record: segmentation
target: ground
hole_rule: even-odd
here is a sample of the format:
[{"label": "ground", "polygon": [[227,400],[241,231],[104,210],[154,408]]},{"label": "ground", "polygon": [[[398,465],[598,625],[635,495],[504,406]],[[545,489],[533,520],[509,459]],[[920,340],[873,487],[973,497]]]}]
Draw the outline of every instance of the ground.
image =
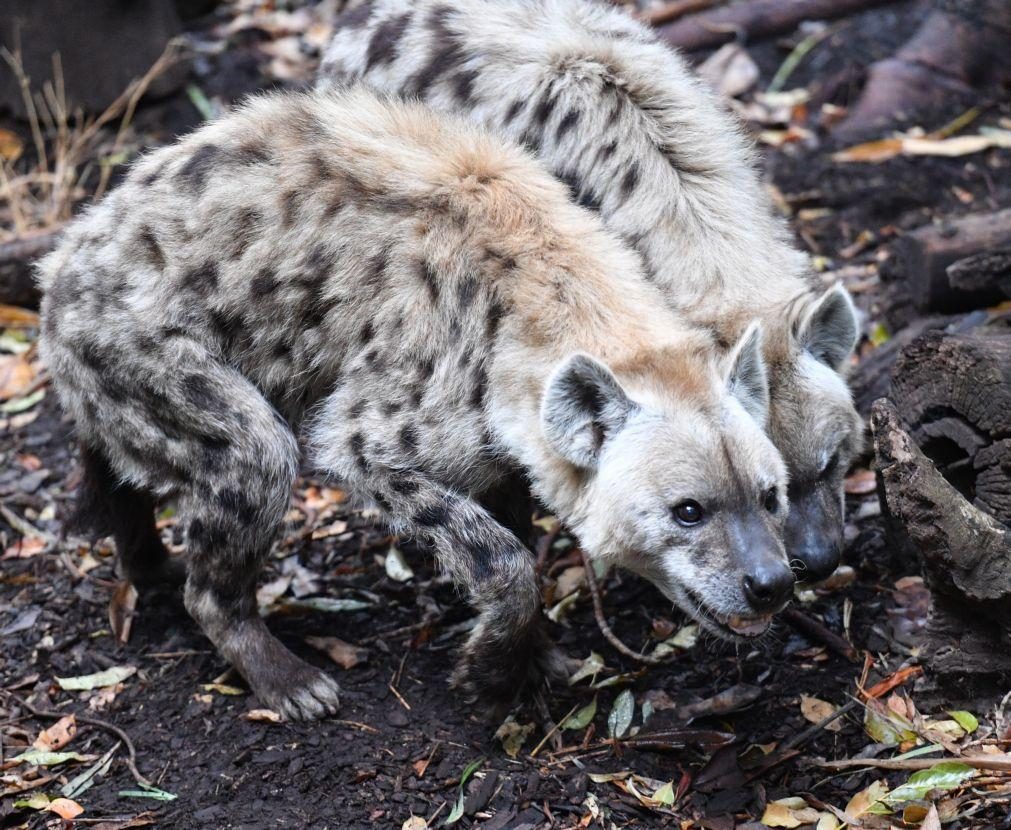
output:
[{"label": "ground", "polygon": [[[271,627],[294,651],[337,676],[344,694],[339,719],[306,724],[271,723],[170,593],[132,599],[117,580],[108,543],[91,547],[61,531],[77,481],[71,430],[41,380],[31,392],[10,398],[0,419],[0,654],[0,827],[61,826],[45,800],[114,749],[112,765],[72,797],[93,827],[336,828],[425,827],[409,818],[481,828],[678,827],[793,826],[831,827],[832,807],[869,826],[917,826],[932,801],[950,828],[1011,827],[1007,780],[990,771],[902,802],[891,819],[862,813],[858,796],[881,778],[893,787],[909,779],[910,770],[824,769],[821,759],[888,758],[928,742],[947,752],[1008,748],[1008,720],[992,707],[1002,690],[967,701],[918,679],[916,635],[924,620],[927,596],[913,563],[894,554],[887,542],[866,455],[848,477],[846,566],[824,587],[799,592],[795,605],[815,627],[806,633],[785,621],[754,648],[736,648],[701,637],[648,583],[617,573],[602,579],[604,616],[625,644],[648,652],[667,640],[668,663],[646,667],[616,652],[598,628],[572,541],[543,520],[543,584],[553,638],[575,659],[599,655],[604,667],[515,710],[503,730],[504,715],[464,705],[447,686],[450,667],[473,616],[422,549],[388,536],[368,512],[353,508],[335,484],[300,480],[284,532],[262,581],[261,602]],[[828,274],[846,280],[869,321],[854,386],[870,385],[863,372],[876,348],[910,321],[909,298],[887,279],[887,244],[897,228],[1010,204],[1006,154],[995,150],[959,158],[896,158],[877,164],[839,164],[814,125],[796,141],[763,145],[765,169],[800,241]],[[849,63],[885,56],[917,20],[914,6],[903,4],[850,18],[791,78],[787,88],[813,88]],[[39,712],[76,713],[78,732],[63,749],[84,756],[53,766],[16,760],[56,719]],[[57,679],[87,676],[117,667],[129,668],[90,691],[64,690]],[[786,54],[781,43],[754,47],[764,87]],[[174,102],[141,113],[138,123],[197,118]],[[215,58],[217,67],[246,65],[250,38],[239,38]],[[136,767],[154,789],[142,789],[128,768],[126,743],[108,724],[121,730],[136,749]],[[979,121],[1007,128],[1007,104],[986,107]],[[165,539],[179,548],[170,506],[160,515]],[[35,330],[13,318],[3,320],[14,340]],[[843,705],[848,710],[831,725],[812,726]],[[967,736],[970,720],[949,710],[970,710],[981,725]],[[784,123],[753,127],[782,132]]]}]

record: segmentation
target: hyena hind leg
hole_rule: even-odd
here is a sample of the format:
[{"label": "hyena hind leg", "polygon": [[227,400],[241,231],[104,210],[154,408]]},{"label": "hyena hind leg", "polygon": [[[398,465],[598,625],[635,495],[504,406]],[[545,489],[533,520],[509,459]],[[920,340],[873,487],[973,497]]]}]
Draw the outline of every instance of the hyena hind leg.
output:
[{"label": "hyena hind leg", "polygon": [[94,538],[111,535],[115,542],[117,557],[123,576],[139,589],[180,587],[185,581],[185,564],[179,559],[171,559],[155,524],[155,501],[149,493],[118,477],[101,451],[88,445],[81,445],[82,480],[77,493],[75,509],[67,523],[67,530]]}]

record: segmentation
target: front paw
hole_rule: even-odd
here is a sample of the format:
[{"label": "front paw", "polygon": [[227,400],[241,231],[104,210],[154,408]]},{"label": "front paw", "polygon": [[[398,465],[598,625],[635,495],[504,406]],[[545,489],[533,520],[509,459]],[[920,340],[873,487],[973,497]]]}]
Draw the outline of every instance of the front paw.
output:
[{"label": "front paw", "polygon": [[451,684],[471,703],[479,700],[493,704],[508,704],[530,695],[544,685],[554,682],[564,682],[568,676],[565,669],[566,659],[561,651],[553,644],[539,624],[527,632],[509,637],[495,638],[485,636],[479,627],[467,642],[452,675]]}]

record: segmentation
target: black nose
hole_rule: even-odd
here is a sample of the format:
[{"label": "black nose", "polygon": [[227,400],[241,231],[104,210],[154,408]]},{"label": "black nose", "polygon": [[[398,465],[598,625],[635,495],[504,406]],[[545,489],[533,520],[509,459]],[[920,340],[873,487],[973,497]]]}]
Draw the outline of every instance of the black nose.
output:
[{"label": "black nose", "polygon": [[766,613],[776,609],[788,599],[792,592],[794,581],[794,575],[785,563],[772,565],[763,565],[759,567],[752,573],[745,576],[743,580],[744,593],[753,610],[759,613]]}]

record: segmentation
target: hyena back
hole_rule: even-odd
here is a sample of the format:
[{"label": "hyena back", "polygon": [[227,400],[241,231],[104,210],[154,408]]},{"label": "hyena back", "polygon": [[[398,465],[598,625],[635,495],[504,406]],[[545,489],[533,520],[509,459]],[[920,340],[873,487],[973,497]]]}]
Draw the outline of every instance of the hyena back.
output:
[{"label": "hyena back", "polygon": [[862,428],[841,373],[856,342],[858,329],[851,300],[840,286],[823,293],[809,281],[807,263],[773,215],[738,125],[674,52],[625,13],[589,0],[368,0],[340,18],[321,70],[321,85],[363,79],[378,89],[421,100],[442,110],[460,113],[527,146],[570,188],[575,199],[594,210],[640,254],[649,278],[661,288],[668,303],[730,346],[754,317],[763,321],[772,397],[769,430],[790,472],[791,515],[787,526],[787,546],[801,574],[814,580],[829,574],[838,562],[842,541],[842,477],[861,440]]},{"label": "hyena back", "polygon": [[291,718],[317,717],[336,709],[338,689],[330,678],[291,655],[268,631],[256,610],[255,581],[287,506],[302,447],[310,463],[378,504],[396,529],[423,538],[480,612],[454,678],[468,694],[510,698],[553,671],[556,660],[541,628],[539,591],[530,552],[480,504],[501,479],[522,473],[538,497],[579,535],[587,552],[641,572],[713,629],[748,636],[759,633],[790,591],[792,579],[779,536],[785,516],[783,463],[762,430],[768,395],[758,329],[752,327],[729,359],[721,359],[707,336],[668,312],[641,273],[638,259],[522,151],[456,119],[355,91],[262,97],[138,163],[120,187],[71,226],[61,244],[42,264],[44,349],[61,402],[76,421],[87,475],[82,509],[95,513],[98,530],[114,530],[123,568],[135,582],[162,579],[167,561],[152,522],[155,499],[175,496],[187,546],[186,606],[223,655],[244,675],[262,701]]}]

